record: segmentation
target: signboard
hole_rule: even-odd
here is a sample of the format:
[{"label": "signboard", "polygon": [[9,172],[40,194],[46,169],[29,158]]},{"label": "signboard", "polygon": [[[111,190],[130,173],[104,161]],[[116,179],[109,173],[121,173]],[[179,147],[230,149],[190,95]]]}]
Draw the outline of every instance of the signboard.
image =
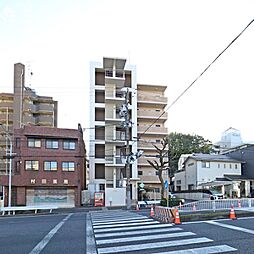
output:
[{"label": "signboard", "polygon": [[104,192],[95,192],[94,195],[94,204],[95,208],[97,206],[104,206]]},{"label": "signboard", "polygon": [[144,183],[141,183],[139,184],[140,190],[141,191],[145,190],[144,189],[144,185],[145,187]]},{"label": "signboard", "polygon": [[165,189],[168,189],[168,181],[166,179],[164,183]]}]

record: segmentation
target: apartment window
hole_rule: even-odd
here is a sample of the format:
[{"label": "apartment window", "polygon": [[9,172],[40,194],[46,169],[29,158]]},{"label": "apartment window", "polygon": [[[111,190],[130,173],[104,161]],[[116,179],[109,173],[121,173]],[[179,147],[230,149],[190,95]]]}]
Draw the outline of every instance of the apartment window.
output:
[{"label": "apartment window", "polygon": [[181,191],[181,186],[176,186],[176,190],[179,191]]},{"label": "apartment window", "polygon": [[95,139],[98,140],[105,140],[105,127],[103,126],[96,126],[95,129]]},{"label": "apartment window", "polygon": [[58,149],[59,147],[59,145],[58,140],[48,139],[46,141],[46,148],[51,149]]},{"label": "apartment window", "polygon": [[181,180],[177,180],[176,183],[177,184],[181,184]]},{"label": "apartment window", "polygon": [[156,143],[160,143],[162,141],[160,140],[156,140]]},{"label": "apartment window", "polygon": [[105,184],[99,184],[99,190],[101,191],[105,191]]},{"label": "apartment window", "polygon": [[203,161],[202,164],[202,168],[210,168],[210,162]]},{"label": "apartment window", "polygon": [[229,168],[232,169],[232,164],[229,164]]},{"label": "apartment window", "polygon": [[44,164],[44,170],[47,171],[57,171],[57,162],[55,161],[45,161]]},{"label": "apartment window", "polygon": [[226,168],[226,164],[224,164],[224,168]]},{"label": "apartment window", "polygon": [[160,127],[160,125],[158,124],[154,125],[157,127]]},{"label": "apartment window", "polygon": [[194,190],[194,185],[193,184],[189,184],[188,186],[188,190]]},{"label": "apartment window", "polygon": [[71,140],[64,140],[63,144],[63,148],[67,150],[75,150],[75,145],[76,147],[75,141]]},{"label": "apartment window", "polygon": [[160,188],[154,188],[154,190],[156,193],[160,193]]},{"label": "apartment window", "polygon": [[65,171],[74,171],[75,169],[75,163],[73,162],[62,162],[62,170]]},{"label": "apartment window", "polygon": [[218,168],[220,168],[220,164],[218,162]]},{"label": "apartment window", "polygon": [[28,147],[35,148],[40,148],[41,146],[41,139],[33,138],[28,138]]},{"label": "apartment window", "polygon": [[95,144],[95,158],[105,158],[105,145],[103,144]]},{"label": "apartment window", "polygon": [[20,148],[20,138],[16,138],[15,140],[15,144],[16,148]]},{"label": "apartment window", "polygon": [[105,165],[103,164],[95,164],[95,179],[105,179]]},{"label": "apartment window", "polygon": [[236,163],[235,165],[235,169],[238,169],[238,165]]},{"label": "apartment window", "polygon": [[143,175],[143,171],[138,171],[138,175]]},{"label": "apartment window", "polygon": [[95,121],[105,121],[105,108],[95,108]]},{"label": "apartment window", "polygon": [[39,169],[39,161],[35,160],[27,160],[29,161],[25,161],[25,170],[34,170],[38,171]]}]

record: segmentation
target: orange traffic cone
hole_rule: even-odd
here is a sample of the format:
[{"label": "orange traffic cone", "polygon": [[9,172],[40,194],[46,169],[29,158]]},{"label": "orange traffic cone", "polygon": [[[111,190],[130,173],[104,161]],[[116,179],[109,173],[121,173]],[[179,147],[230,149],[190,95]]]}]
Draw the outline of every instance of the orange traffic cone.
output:
[{"label": "orange traffic cone", "polygon": [[180,219],[179,212],[177,208],[176,207],[175,215],[175,219],[174,223],[177,224],[181,224]]},{"label": "orange traffic cone", "polygon": [[140,208],[138,203],[136,206],[136,211],[140,211]]},{"label": "orange traffic cone", "polygon": [[241,203],[239,199],[238,202],[238,208],[241,208]]},{"label": "orange traffic cone", "polygon": [[233,204],[232,203],[231,208],[229,218],[233,220],[234,219],[236,219],[236,217]]},{"label": "orange traffic cone", "polygon": [[153,217],[154,215],[154,211],[153,207],[151,207],[150,216]]}]

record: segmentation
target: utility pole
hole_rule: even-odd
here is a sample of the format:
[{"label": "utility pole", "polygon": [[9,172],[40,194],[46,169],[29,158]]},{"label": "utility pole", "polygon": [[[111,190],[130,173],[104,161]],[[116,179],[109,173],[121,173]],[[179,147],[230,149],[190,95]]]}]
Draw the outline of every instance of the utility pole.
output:
[{"label": "utility pole", "polygon": [[127,178],[126,185],[126,205],[128,210],[131,209],[131,187],[130,183],[131,173],[131,169],[130,165],[134,163],[136,159],[140,157],[143,153],[142,149],[134,153],[130,151],[130,130],[131,122],[129,116],[129,88],[126,88],[126,90],[124,90],[125,94],[125,104],[121,105],[120,112],[119,111],[120,117],[124,118],[124,120],[122,124],[123,128],[125,128],[126,152],[126,161],[125,165],[126,173],[126,180]]},{"label": "utility pole", "polygon": [[131,202],[130,177],[130,137],[129,128],[130,124],[129,113],[129,107],[128,109],[129,103],[129,89],[127,88],[125,92],[125,103],[122,105],[119,113],[122,118],[124,118],[123,127],[125,130],[126,150],[125,148],[126,160],[125,166],[126,172],[126,179],[127,177],[126,186],[126,201],[127,209],[131,209]]}]

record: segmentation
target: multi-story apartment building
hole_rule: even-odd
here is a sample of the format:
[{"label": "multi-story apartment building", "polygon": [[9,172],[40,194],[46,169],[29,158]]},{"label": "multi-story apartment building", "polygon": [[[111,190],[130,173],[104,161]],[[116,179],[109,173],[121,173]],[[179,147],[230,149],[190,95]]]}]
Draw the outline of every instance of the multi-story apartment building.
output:
[{"label": "multi-story apartment building", "polygon": [[[156,154],[157,156],[155,145],[160,148],[162,139],[168,134],[168,130],[165,126],[168,116],[164,110],[167,105],[167,98],[165,95],[165,91],[167,87],[162,85],[151,85],[137,84],[137,113],[138,135],[138,149],[143,150],[144,152],[142,157],[138,159],[138,176],[140,180],[145,186],[146,191],[147,191],[146,195],[152,199],[160,199],[160,190],[161,186],[156,170],[152,167],[150,165],[146,160],[156,160]],[[167,169],[163,173],[163,177],[166,178],[167,176]],[[142,198],[142,195],[139,196]]]},{"label": "multi-story apartment building", "polygon": [[[0,93],[0,125],[1,123],[4,129],[0,128],[0,134],[1,134],[5,131],[12,135],[14,128],[19,128],[25,125],[43,126],[52,127],[57,127],[57,101],[54,101],[52,97],[44,96],[40,96],[35,93],[35,91],[25,85],[25,67],[22,63],[18,63],[14,65],[14,93]],[[6,151],[7,141],[4,136],[0,136],[0,174],[5,174],[7,164],[5,159],[1,159]]]},{"label": "multi-story apartment building", "polygon": [[[126,205],[126,159],[128,154],[137,152],[138,148],[146,150],[147,154],[155,154],[155,149],[152,147],[151,142],[155,143],[168,133],[164,125],[167,115],[162,116],[158,121],[147,130],[148,125],[152,124],[155,120],[162,112],[168,101],[164,96],[165,86],[137,85],[136,78],[136,67],[132,66],[126,65],[126,59],[110,58],[104,58],[102,63],[91,63],[90,74],[91,78],[90,85],[90,145],[89,168],[89,188],[92,200],[95,192],[105,192],[105,205]],[[138,183],[149,183],[154,187],[159,188],[159,181],[154,169],[144,159],[140,159],[138,163],[136,159],[130,166],[130,174],[131,196],[133,203],[137,201],[138,197]],[[122,105],[126,105],[126,100],[128,103],[129,117],[131,124],[130,132],[128,136],[124,125],[125,119],[119,115]],[[139,133],[142,137],[142,141],[138,141]],[[126,153],[126,147],[129,143],[129,151]],[[138,166],[140,171],[145,173],[138,175]],[[126,98],[127,90],[130,95]]]},{"label": "multi-story apartment building", "polygon": [[[24,126],[18,129],[14,129],[14,150],[15,156],[13,160],[12,191],[12,205],[23,205],[54,204],[60,207],[72,207],[81,205],[81,191],[85,188],[86,172],[85,145],[83,139],[83,133],[80,124],[78,129],[64,129],[51,127],[33,126]],[[0,179],[0,186],[4,186],[5,193],[4,194],[5,203],[7,206],[8,194],[8,185],[9,175],[2,175]]]}]

